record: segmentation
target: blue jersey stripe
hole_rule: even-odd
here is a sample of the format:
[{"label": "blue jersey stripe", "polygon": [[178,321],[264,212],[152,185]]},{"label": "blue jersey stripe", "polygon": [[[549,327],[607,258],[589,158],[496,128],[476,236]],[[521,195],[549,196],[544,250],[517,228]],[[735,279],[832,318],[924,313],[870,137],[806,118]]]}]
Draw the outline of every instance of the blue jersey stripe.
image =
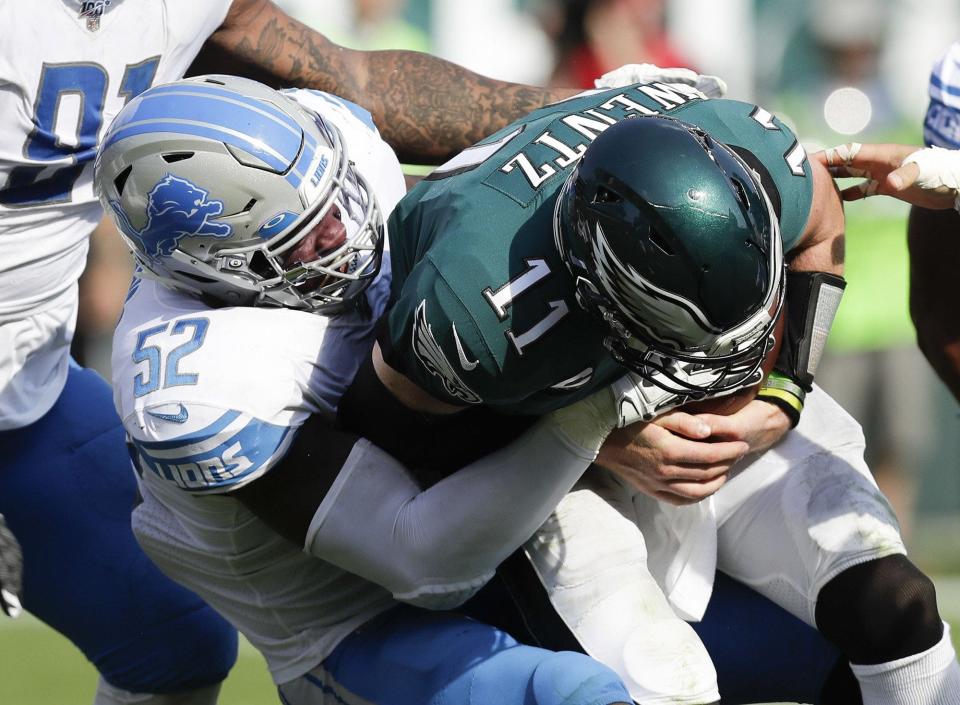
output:
[{"label": "blue jersey stripe", "polygon": [[229,411],[224,414],[213,423],[202,429],[165,441],[151,441],[137,440],[137,445],[148,451],[153,450],[168,450],[187,445],[199,443],[218,434],[231,424],[242,414],[238,411]]},{"label": "blue jersey stripe", "polygon": [[952,96],[960,96],[960,86],[957,86],[945,84],[943,80],[936,74],[931,74],[930,81],[932,86],[942,92]]},{"label": "blue jersey stripe", "polygon": [[[276,458],[285,448],[292,428],[251,419],[236,431],[228,435],[221,433],[231,422],[239,417],[239,412],[230,411],[207,428],[213,430],[205,437],[198,437],[199,432],[182,437],[183,454],[179,458],[175,452],[176,446],[167,445],[161,458],[152,454],[158,444],[132,440],[139,453],[142,467],[188,491],[207,491],[231,487],[261,473],[265,465]],[[196,445],[205,440],[220,441],[207,449],[199,452],[195,451]]]}]

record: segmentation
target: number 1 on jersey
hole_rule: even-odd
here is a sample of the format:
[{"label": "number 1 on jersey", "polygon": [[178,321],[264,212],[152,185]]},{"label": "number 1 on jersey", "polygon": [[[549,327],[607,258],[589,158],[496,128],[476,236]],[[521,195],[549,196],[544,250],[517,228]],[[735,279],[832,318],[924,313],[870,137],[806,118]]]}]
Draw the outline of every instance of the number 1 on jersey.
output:
[{"label": "number 1 on jersey", "polygon": [[[507,318],[506,309],[512,305],[515,298],[549,276],[551,272],[545,259],[526,259],[527,268],[519,275],[494,291],[489,287],[483,290],[483,296],[501,321]],[[523,349],[537,340],[568,314],[569,308],[564,300],[547,301],[550,310],[546,316],[520,335],[514,332],[512,328],[505,331],[505,336],[513,345],[519,355],[523,356]]]},{"label": "number 1 on jersey", "polygon": [[[44,64],[39,83],[33,119],[35,127],[28,136],[23,148],[24,156],[34,161],[51,163],[16,167],[11,170],[7,183],[0,189],[0,204],[11,209],[70,202],[75,182],[87,164],[94,159],[106,101],[109,77],[106,69],[96,63],[68,63],[64,64]],[[153,80],[161,57],[157,56],[126,67],[117,95],[123,97],[125,103],[149,87]],[[60,123],[71,124],[75,126],[69,143],[62,139]],[[51,165],[70,160],[59,168]]]}]

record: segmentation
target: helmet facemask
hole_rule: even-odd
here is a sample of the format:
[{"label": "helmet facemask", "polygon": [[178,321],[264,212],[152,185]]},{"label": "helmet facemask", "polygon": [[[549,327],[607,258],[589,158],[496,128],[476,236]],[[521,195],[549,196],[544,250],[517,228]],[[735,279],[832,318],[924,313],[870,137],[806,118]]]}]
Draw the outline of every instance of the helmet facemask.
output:
[{"label": "helmet facemask", "polygon": [[[221,249],[215,254],[222,259],[241,256],[246,258],[248,268],[260,278],[256,305],[281,306],[323,313],[335,311],[362,293],[379,271],[383,248],[383,219],[369,185],[349,161],[346,148],[337,129],[316,117],[317,127],[329,138],[332,153],[340,157],[329,167],[330,181],[318,189],[319,196],[292,224],[260,245],[247,248]],[[290,253],[334,212],[338,213],[346,231],[343,243],[318,253],[312,260],[288,261]]]}]

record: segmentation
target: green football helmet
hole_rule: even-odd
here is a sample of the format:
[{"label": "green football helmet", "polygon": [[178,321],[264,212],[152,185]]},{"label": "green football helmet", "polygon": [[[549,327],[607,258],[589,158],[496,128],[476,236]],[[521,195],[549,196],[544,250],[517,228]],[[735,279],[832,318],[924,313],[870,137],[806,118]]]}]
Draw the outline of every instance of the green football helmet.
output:
[{"label": "green football helmet", "polygon": [[564,185],[556,207],[555,238],[559,251],[576,282],[578,303],[606,324],[609,334],[604,343],[618,362],[671,392],[697,397],[734,391],[761,381],[761,365],[773,342],[772,333],[785,297],[783,251],[776,212],[758,177],[734,151],[694,125],[661,115],[628,119],[609,127],[594,140]]}]

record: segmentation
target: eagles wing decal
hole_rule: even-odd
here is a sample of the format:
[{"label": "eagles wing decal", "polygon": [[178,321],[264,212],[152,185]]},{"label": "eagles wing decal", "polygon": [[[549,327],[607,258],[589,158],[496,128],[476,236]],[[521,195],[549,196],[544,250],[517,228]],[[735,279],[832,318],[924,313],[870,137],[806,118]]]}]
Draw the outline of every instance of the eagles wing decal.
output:
[{"label": "eagles wing decal", "polygon": [[[631,323],[643,329],[654,339],[683,348],[683,338],[701,338],[704,333],[721,334],[721,330],[711,325],[705,314],[691,301],[653,285],[631,266],[619,260],[609,244],[602,228],[598,222],[592,244],[597,271],[607,293],[614,301],[621,312],[629,318]],[[648,323],[647,318],[652,318],[658,329],[654,330]],[[681,336],[675,339],[666,336],[668,332]]]},{"label": "eagles wing decal", "polygon": [[592,367],[588,367],[583,370],[572,377],[553,384],[550,388],[564,391],[569,390],[576,389],[583,386],[588,383],[591,379],[594,371]]},{"label": "eagles wing decal", "polygon": [[422,300],[416,309],[414,323],[411,335],[412,348],[416,357],[430,374],[439,377],[442,381],[445,389],[450,395],[467,403],[474,404],[482,403],[482,399],[461,380],[455,369],[448,360],[434,336],[430,325],[427,321],[425,310],[426,301]]}]

